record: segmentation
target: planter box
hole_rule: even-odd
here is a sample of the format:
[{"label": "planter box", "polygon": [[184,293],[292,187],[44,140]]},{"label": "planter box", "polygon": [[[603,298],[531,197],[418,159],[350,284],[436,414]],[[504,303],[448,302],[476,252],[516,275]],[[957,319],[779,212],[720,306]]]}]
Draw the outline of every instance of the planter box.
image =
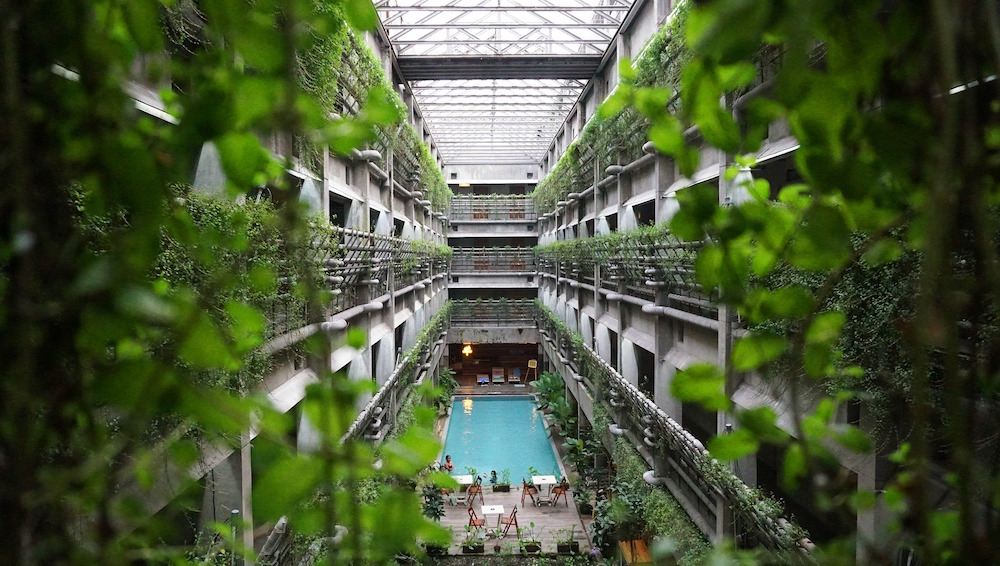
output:
[{"label": "planter box", "polygon": [[510,485],[497,484],[493,486],[493,492],[502,492],[506,493],[510,491]]},{"label": "planter box", "polygon": [[557,552],[561,554],[575,554],[579,553],[579,541],[574,541],[571,543],[565,544],[557,543]]},{"label": "planter box", "polygon": [[537,554],[541,552],[541,547],[540,543],[526,543],[522,545],[522,549],[523,553],[530,554]]},{"label": "planter box", "polygon": [[483,554],[485,549],[484,543],[479,543],[476,545],[471,547],[467,546],[462,546],[462,552],[465,554]]},{"label": "planter box", "polygon": [[425,547],[425,551],[428,556],[443,556],[447,555],[448,551],[448,547],[445,546],[429,545]]},{"label": "planter box", "polygon": [[581,503],[577,505],[580,515],[593,515],[593,505],[589,503]]}]

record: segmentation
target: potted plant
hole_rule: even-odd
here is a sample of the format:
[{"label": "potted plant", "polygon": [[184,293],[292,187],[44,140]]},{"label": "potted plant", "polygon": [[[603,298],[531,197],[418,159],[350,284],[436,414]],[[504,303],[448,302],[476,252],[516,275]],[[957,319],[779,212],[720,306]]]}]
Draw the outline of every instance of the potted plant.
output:
[{"label": "potted plant", "polygon": [[534,522],[530,522],[529,527],[518,529],[518,535],[521,552],[527,554],[537,554],[541,552],[541,545],[540,536],[545,527],[540,527],[536,532]]},{"label": "potted plant", "polygon": [[557,531],[556,544],[557,552],[561,554],[577,554],[579,551],[579,542],[575,540],[575,525],[569,529],[561,529]]},{"label": "potted plant", "polygon": [[423,499],[422,510],[423,515],[433,520],[438,521],[445,515],[444,506],[444,498],[439,487],[432,484],[423,485],[422,492]]},{"label": "potted plant", "polygon": [[495,554],[500,554],[503,534],[502,530],[498,528],[489,530],[488,534],[488,538],[494,539],[494,543],[493,547]]},{"label": "potted plant", "polygon": [[592,491],[584,487],[579,487],[573,491],[573,497],[578,509],[578,512],[582,515],[592,515],[593,511],[592,496]]},{"label": "potted plant", "polygon": [[503,469],[500,473],[496,482],[493,486],[493,492],[510,492],[510,469]]},{"label": "potted plant", "polygon": [[[428,556],[433,556],[438,557],[447,555],[449,547],[449,545],[436,542],[427,541],[423,543],[424,550]],[[453,535],[453,528],[448,526],[448,536],[449,541]]]},{"label": "potted plant", "polygon": [[473,530],[471,526],[466,526],[467,535],[466,536],[461,543],[462,550],[464,554],[483,554],[485,550],[484,540],[478,535],[478,531]]}]

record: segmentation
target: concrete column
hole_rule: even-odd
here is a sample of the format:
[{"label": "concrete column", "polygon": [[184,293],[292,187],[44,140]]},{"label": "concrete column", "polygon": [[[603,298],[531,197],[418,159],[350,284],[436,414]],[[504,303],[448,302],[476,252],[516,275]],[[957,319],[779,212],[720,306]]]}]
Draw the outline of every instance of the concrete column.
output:
[{"label": "concrete column", "polygon": [[233,520],[234,511],[238,512],[237,518],[238,538],[241,544],[250,549],[254,548],[253,531],[253,520],[251,500],[252,482],[250,443],[249,434],[243,433],[240,439],[241,447],[233,452],[228,458],[218,465],[205,476],[205,489],[203,497],[201,516],[201,531],[208,537],[214,536],[214,532],[208,525],[213,522],[222,523]]}]

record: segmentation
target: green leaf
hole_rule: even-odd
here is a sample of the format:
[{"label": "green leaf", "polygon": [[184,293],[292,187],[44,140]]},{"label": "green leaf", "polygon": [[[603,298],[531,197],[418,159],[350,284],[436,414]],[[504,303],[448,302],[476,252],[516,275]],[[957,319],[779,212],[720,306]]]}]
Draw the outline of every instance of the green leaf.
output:
[{"label": "green leaf", "polygon": [[269,116],[279,101],[282,94],[282,86],[281,82],[269,77],[253,76],[240,76],[233,93],[233,104],[236,115],[236,125],[241,128],[248,127],[259,123]]},{"label": "green leaf", "polygon": [[875,493],[869,490],[859,490],[851,494],[850,499],[852,508],[858,511],[873,509],[877,502],[877,499]]},{"label": "green leaf", "polygon": [[635,94],[635,105],[638,110],[645,115],[652,117],[667,113],[666,105],[673,93],[668,89],[649,87],[638,89]]},{"label": "green leaf", "polygon": [[352,118],[340,118],[331,122],[323,131],[325,140],[330,146],[330,150],[340,155],[346,155],[371,137],[373,130],[371,124],[366,121]]},{"label": "green leaf", "polygon": [[863,260],[868,264],[872,266],[876,266],[884,264],[894,260],[901,256],[903,252],[901,245],[897,241],[890,239],[882,239],[874,244],[867,250],[863,256]]},{"label": "green leaf", "polygon": [[177,310],[171,301],[158,295],[147,288],[134,285],[126,288],[116,296],[115,304],[118,310],[124,314],[158,324],[170,323],[176,318]]},{"label": "green leaf", "polygon": [[699,4],[691,10],[687,18],[686,33],[688,43],[698,53],[724,63],[736,61],[751,56],[759,49],[764,31],[771,19],[772,3],[753,0],[730,0],[725,2],[718,1],[707,4]]},{"label": "green leaf", "polygon": [[378,17],[371,0],[344,0],[344,6],[346,18],[350,25],[356,29],[364,31],[374,30],[378,23]]},{"label": "green leaf", "polygon": [[391,95],[393,93],[387,92],[381,85],[371,90],[361,111],[376,124],[392,124],[397,122],[402,118],[400,109],[396,105]]},{"label": "green leaf", "polygon": [[154,0],[130,0],[123,4],[123,11],[126,24],[131,35],[141,50],[145,52],[158,52],[162,50],[163,45],[159,17],[159,3]]},{"label": "green leaf", "polygon": [[703,239],[705,234],[704,227],[712,220],[718,209],[718,190],[713,184],[701,183],[676,192],[680,208],[675,214],[670,223],[670,229],[682,239],[691,241]]},{"label": "green leaf", "polygon": [[263,170],[270,158],[256,137],[249,133],[230,132],[216,140],[221,162],[228,179],[240,187],[245,189],[254,185],[256,175]]},{"label": "green leaf", "polygon": [[831,206],[823,205],[815,205],[806,212],[803,225],[793,238],[789,260],[796,267],[811,270],[825,270],[835,268],[848,257],[850,250],[850,230],[840,210]]},{"label": "green leaf", "polygon": [[846,317],[843,312],[835,311],[829,311],[817,315],[807,331],[806,336],[807,343],[822,344],[830,344],[837,341],[840,337],[841,331],[846,321]]},{"label": "green leaf", "polygon": [[683,402],[695,402],[707,409],[719,411],[728,409],[730,403],[728,397],[724,394],[725,377],[719,368],[711,364],[699,363],[677,373],[671,381],[670,389],[673,396]]},{"label": "green leaf", "polygon": [[266,21],[240,28],[230,35],[231,41],[247,66],[254,71],[263,72],[272,72],[280,70],[285,63],[285,56],[282,36],[278,33],[273,21]]},{"label": "green leaf", "polygon": [[738,340],[733,348],[732,359],[734,367],[739,371],[748,371],[757,368],[781,355],[787,349],[788,343],[785,338],[771,333],[756,333]]},{"label": "green leaf", "polygon": [[731,433],[717,436],[711,439],[707,447],[708,451],[716,458],[722,461],[728,461],[735,460],[757,452],[760,446],[758,441],[750,431],[743,429],[736,429]]},{"label": "green leaf", "polygon": [[597,116],[602,119],[609,118],[616,115],[622,111],[630,102],[631,90],[623,85],[619,85],[609,97],[598,107]]},{"label": "green leaf", "polygon": [[758,289],[749,294],[746,300],[745,315],[754,322],[776,319],[793,319],[805,317],[813,310],[815,303],[811,292],[802,286],[790,286],[771,291],[764,289]]},{"label": "green leaf", "polygon": [[782,471],[782,481],[784,488],[793,491],[797,491],[799,481],[805,477],[807,472],[806,460],[801,445],[797,444],[791,444],[786,451]]},{"label": "green leaf", "polygon": [[254,519],[265,522],[275,521],[292,510],[303,505],[312,498],[321,477],[322,465],[319,461],[306,457],[287,456],[266,468],[261,476],[253,480],[253,505]]},{"label": "green leaf", "polygon": [[229,346],[223,338],[221,333],[212,320],[206,313],[200,311],[188,329],[179,349],[179,356],[195,368],[206,369],[225,369],[234,370],[239,367],[239,361],[230,354]]},{"label": "green leaf", "polygon": [[872,447],[870,440],[865,433],[853,426],[847,425],[834,425],[831,431],[833,439],[839,444],[856,453],[863,454],[870,452]]},{"label": "green leaf", "polygon": [[632,61],[628,58],[623,58],[619,60],[618,69],[619,75],[622,81],[633,82],[636,76],[636,71],[633,66]]},{"label": "green leaf", "polygon": [[779,445],[784,444],[789,440],[789,434],[777,426],[777,417],[774,411],[768,407],[759,407],[757,408],[740,411],[737,415],[737,419],[743,428],[751,432],[760,441]]},{"label": "green leaf", "polygon": [[231,333],[235,341],[236,348],[243,352],[248,351],[261,343],[263,339],[263,332],[266,327],[266,321],[263,315],[254,307],[245,303],[230,300],[226,305],[226,311],[232,320]]}]

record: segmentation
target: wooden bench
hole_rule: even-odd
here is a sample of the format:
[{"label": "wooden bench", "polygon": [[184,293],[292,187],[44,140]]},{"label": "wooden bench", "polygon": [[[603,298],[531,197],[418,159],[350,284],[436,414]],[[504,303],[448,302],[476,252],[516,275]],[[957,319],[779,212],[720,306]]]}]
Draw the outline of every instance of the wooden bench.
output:
[{"label": "wooden bench", "polygon": [[619,542],[620,549],[626,562],[631,565],[653,565],[653,560],[644,540],[634,540],[632,541],[623,541]]}]

